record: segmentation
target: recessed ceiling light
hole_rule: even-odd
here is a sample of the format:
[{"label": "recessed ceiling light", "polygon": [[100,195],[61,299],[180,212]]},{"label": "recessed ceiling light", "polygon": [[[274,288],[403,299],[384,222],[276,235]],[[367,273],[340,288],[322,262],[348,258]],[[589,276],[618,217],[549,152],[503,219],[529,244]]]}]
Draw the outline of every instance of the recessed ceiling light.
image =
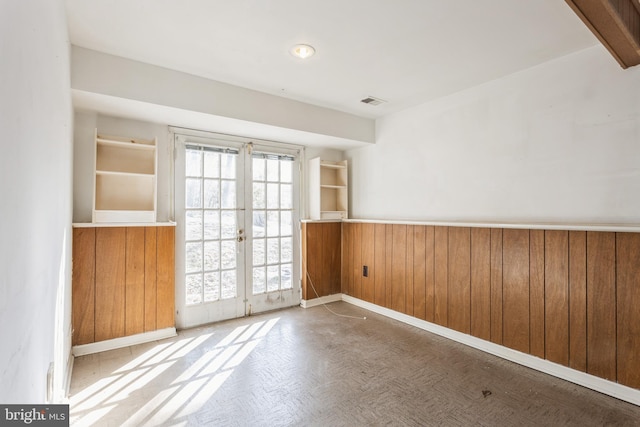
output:
[{"label": "recessed ceiling light", "polygon": [[314,55],[315,51],[315,50],[312,46],[305,44],[299,44],[294,46],[290,49],[290,53],[296,57],[300,58],[301,59],[306,59]]}]

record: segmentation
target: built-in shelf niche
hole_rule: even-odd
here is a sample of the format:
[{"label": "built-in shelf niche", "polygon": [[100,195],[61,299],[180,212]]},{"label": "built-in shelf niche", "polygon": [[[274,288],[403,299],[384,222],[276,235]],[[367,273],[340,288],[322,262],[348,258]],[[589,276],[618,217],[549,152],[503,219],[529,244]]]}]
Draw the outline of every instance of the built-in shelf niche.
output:
[{"label": "built-in shelf niche", "polygon": [[318,157],[309,161],[309,180],[310,186],[309,190],[310,218],[315,220],[326,219],[344,219],[348,218],[348,168],[346,160],[334,162],[322,160]]},{"label": "built-in shelf niche", "polygon": [[157,159],[157,139],[144,139],[128,138],[98,134],[96,129],[95,138],[96,151],[93,222],[97,223],[112,222],[147,222],[152,223],[156,221],[156,181]]}]

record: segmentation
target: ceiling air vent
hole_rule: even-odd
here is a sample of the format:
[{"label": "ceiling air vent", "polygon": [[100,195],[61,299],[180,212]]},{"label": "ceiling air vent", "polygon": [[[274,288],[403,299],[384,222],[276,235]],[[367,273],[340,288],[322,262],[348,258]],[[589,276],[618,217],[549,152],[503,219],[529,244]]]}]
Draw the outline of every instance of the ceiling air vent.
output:
[{"label": "ceiling air vent", "polygon": [[388,102],[381,99],[369,96],[359,101],[361,102],[370,105],[375,106]]}]

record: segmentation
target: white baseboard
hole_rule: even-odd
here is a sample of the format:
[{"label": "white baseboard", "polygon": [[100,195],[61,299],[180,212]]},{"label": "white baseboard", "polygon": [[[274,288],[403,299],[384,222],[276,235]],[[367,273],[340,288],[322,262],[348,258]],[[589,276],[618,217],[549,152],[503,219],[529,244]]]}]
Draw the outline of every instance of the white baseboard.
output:
[{"label": "white baseboard", "polygon": [[154,331],[128,336],[88,344],[73,346],[72,351],[74,356],[79,356],[106,351],[130,346],[158,340],[173,337],[177,335],[175,327],[171,327]]},{"label": "white baseboard", "polygon": [[66,361],[60,361],[60,363],[64,363],[64,368],[60,373],[56,372],[54,375],[58,375],[62,378],[59,381],[56,377],[53,383],[53,388],[51,398],[47,403],[60,404],[67,404],[71,383],[72,375],[74,364],[74,358],[71,345],[72,341],[72,330],[71,325],[69,325],[66,344],[68,345],[67,350]]},{"label": "white baseboard", "polygon": [[309,308],[324,304],[340,301],[343,299],[343,294],[340,293],[321,297],[308,300],[301,300],[300,306],[303,308]]},{"label": "white baseboard", "polygon": [[69,395],[73,369],[74,365],[74,358],[72,348],[68,356],[67,370],[66,373],[67,373],[64,385],[63,386],[63,399],[66,401]]},{"label": "white baseboard", "polygon": [[602,393],[636,405],[640,406],[640,390],[629,387],[560,365],[555,363],[496,344],[447,328],[389,309],[343,294],[341,299],[346,302],[438,335],[469,346],[519,364]]}]

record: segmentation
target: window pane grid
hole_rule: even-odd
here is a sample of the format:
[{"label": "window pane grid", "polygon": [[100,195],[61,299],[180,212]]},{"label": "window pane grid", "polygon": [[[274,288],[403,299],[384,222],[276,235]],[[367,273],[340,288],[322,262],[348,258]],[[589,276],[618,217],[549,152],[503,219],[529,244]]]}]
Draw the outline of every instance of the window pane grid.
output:
[{"label": "window pane grid", "polygon": [[186,264],[185,268],[186,304],[191,305],[236,297],[236,260],[235,179],[235,153],[221,153],[207,150],[202,147],[187,147],[186,152],[185,206],[186,224],[185,228]]},{"label": "window pane grid", "polygon": [[291,158],[258,154],[253,159],[253,245],[253,294],[272,292],[292,287],[291,273],[292,269],[292,239],[293,229],[291,223],[293,209],[292,200]]}]

